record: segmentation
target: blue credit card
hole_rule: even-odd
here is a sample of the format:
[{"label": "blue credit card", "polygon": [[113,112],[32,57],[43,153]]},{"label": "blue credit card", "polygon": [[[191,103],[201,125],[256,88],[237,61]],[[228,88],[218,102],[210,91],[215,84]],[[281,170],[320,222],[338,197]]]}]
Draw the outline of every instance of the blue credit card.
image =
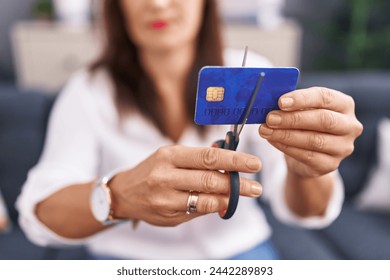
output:
[{"label": "blue credit card", "polygon": [[260,75],[264,75],[263,79],[247,121],[248,124],[255,124],[264,123],[267,115],[270,111],[278,109],[278,100],[280,96],[296,89],[299,75],[299,70],[296,68],[262,68],[240,67],[214,67],[208,66],[202,68],[199,73],[195,115],[195,123],[201,125],[217,125],[228,124],[232,125],[241,123],[247,107],[258,82]]}]

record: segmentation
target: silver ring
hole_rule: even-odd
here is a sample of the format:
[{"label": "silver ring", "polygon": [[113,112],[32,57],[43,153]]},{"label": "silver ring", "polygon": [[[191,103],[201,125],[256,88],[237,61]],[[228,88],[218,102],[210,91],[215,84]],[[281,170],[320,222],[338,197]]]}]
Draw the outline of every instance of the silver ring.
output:
[{"label": "silver ring", "polygon": [[197,192],[189,191],[189,196],[187,202],[187,207],[186,214],[189,214],[197,212],[197,206],[198,198],[199,194]]}]

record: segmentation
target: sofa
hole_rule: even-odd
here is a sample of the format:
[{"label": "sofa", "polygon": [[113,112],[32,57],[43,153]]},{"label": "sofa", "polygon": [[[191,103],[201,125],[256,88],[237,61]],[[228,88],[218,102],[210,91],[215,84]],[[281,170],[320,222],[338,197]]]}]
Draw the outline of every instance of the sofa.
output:
[{"label": "sofa", "polygon": [[11,221],[11,229],[4,233],[0,233],[0,259],[10,259],[14,260],[25,259],[85,259],[87,256],[85,249],[81,247],[66,249],[45,248],[34,245],[27,239],[18,225],[18,214],[14,204],[16,199],[25,180],[28,171],[38,160],[43,146],[47,122],[50,111],[54,101],[54,97],[47,96],[37,92],[18,91],[13,85],[9,84],[0,86],[0,189],[7,206],[8,214]]},{"label": "sofa", "polygon": [[[333,224],[323,230],[308,230],[285,225],[276,220],[267,205],[260,201],[265,210],[268,219],[273,229],[272,239],[282,259],[390,259],[390,214],[374,212],[365,212],[355,209],[354,198],[362,191],[371,171],[376,165],[376,131],[378,121],[384,116],[390,117],[390,73],[379,73],[348,72],[344,73],[302,73],[299,87],[307,87],[315,85],[332,87],[354,96],[356,104],[356,114],[365,127],[361,137],[357,138],[355,152],[340,165],[340,172],[345,182],[345,192],[346,198],[341,215]],[[88,255],[83,247],[68,249],[43,248],[30,243],[17,224],[18,214],[14,204],[29,169],[37,162],[43,146],[47,120],[55,98],[35,92],[22,92],[11,86],[0,86],[0,189],[5,199],[13,227],[8,233],[0,234],[0,259],[86,259]]]}]

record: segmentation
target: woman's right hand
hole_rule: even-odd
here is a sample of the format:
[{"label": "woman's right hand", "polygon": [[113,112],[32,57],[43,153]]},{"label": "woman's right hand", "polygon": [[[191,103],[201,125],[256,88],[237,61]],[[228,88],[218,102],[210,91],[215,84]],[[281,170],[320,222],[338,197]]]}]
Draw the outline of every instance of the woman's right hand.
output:
[{"label": "woman's right hand", "polygon": [[[201,215],[223,211],[227,209],[229,199],[230,181],[228,174],[221,173],[217,170],[234,171],[252,173],[258,172],[262,166],[260,160],[255,156],[239,152],[216,148],[195,148],[180,146],[167,146],[159,149],[148,158],[132,169],[117,174],[110,183],[113,199],[114,217],[119,218],[141,220],[153,225],[164,226],[175,226]],[[261,195],[262,188],[259,182],[240,177],[240,194],[249,197],[257,197]],[[197,212],[190,215],[186,215],[188,195],[190,190],[200,193],[197,204]]]}]

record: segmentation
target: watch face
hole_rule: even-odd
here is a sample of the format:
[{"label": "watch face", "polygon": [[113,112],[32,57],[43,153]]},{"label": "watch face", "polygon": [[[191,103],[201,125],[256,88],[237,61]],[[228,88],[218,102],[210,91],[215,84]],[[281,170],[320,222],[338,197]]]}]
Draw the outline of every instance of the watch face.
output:
[{"label": "watch face", "polygon": [[103,222],[107,220],[109,216],[110,208],[110,206],[108,200],[107,193],[102,187],[98,186],[93,189],[93,190],[91,198],[91,205],[92,211],[95,217],[98,221]]}]

